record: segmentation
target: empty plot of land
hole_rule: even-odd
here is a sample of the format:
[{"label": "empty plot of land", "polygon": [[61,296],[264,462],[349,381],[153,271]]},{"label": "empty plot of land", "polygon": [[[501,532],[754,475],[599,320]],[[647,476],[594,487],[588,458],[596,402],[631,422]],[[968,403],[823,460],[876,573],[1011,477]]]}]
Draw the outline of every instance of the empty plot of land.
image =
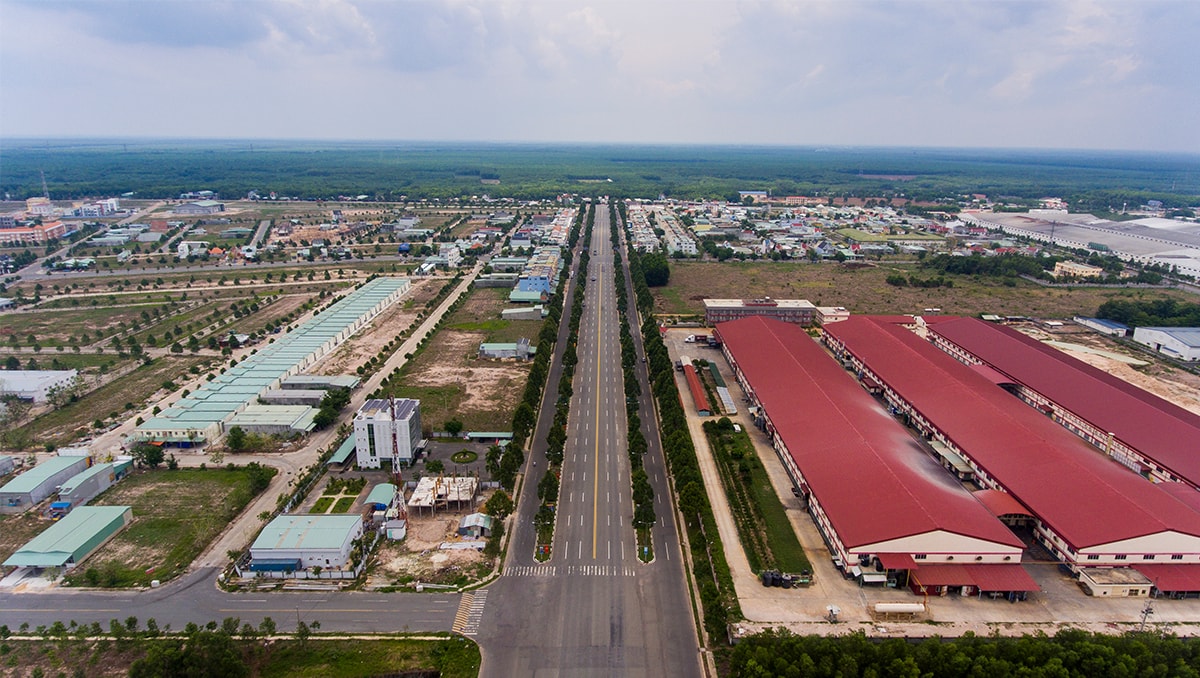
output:
[{"label": "empty plot of land", "polygon": [[[937,277],[937,272],[921,270],[918,266],[884,263],[879,266],[853,269],[832,263],[817,264],[772,262],[673,262],[669,287],[654,289],[656,312],[679,314],[703,314],[703,298],[757,298],[767,296],[780,299],[807,299],[817,305],[844,306],[854,314],[920,313],[924,308],[937,307],[947,314],[974,315],[981,313],[1058,318],[1092,314],[1107,300],[1146,295],[1146,289],[1076,288],[1049,288],[1023,280],[1010,281],[1013,287],[998,278],[948,275],[954,286],[949,288],[894,287],[886,283],[886,277],[897,273],[922,279]],[[1183,292],[1163,289],[1152,294],[1192,301],[1196,298]]]},{"label": "empty plot of land", "polygon": [[422,417],[428,428],[439,429],[448,419],[459,419],[468,431],[508,430],[513,411],[525,384],[529,369],[529,363],[510,360],[487,360],[478,358],[479,344],[486,342],[510,342],[521,336],[535,340],[542,321],[507,321],[499,319],[500,311],[505,305],[503,289],[478,288],[472,290],[466,302],[447,319],[443,327],[414,361],[405,366],[399,385],[386,387],[398,396],[421,399]]},{"label": "empty plot of land", "polygon": [[40,416],[6,436],[5,448],[21,450],[30,447],[40,447],[44,444],[64,445],[87,433],[94,420],[103,419],[122,412],[127,402],[136,407],[161,388],[164,382],[185,375],[192,366],[198,365],[207,359],[193,356],[162,356],[149,365],[143,365],[60,408],[56,408]]},{"label": "empty plot of land", "polygon": [[96,505],[127,505],[133,508],[133,522],[98,551],[86,564],[86,568],[71,575],[70,582],[77,584],[121,586],[149,585],[152,580],[166,580],[180,574],[242,510],[252,498],[252,471],[241,468],[157,470],[133,474],[92,502]]}]

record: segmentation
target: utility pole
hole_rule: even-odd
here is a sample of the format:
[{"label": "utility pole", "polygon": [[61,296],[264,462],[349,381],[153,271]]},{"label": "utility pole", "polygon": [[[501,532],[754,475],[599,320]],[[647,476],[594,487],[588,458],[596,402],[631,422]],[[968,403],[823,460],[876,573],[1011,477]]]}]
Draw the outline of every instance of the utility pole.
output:
[{"label": "utility pole", "polygon": [[1141,614],[1141,622],[1139,628],[1139,633],[1144,632],[1148,617],[1154,613],[1153,604],[1152,600],[1147,599]]}]

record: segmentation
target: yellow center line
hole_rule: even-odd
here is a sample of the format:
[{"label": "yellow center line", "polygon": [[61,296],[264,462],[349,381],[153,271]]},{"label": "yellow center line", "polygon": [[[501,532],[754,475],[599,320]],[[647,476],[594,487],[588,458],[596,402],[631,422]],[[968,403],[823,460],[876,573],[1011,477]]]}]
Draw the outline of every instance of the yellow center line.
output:
[{"label": "yellow center line", "polygon": [[598,317],[596,341],[596,381],[595,446],[594,477],[593,506],[593,532],[592,557],[596,560],[597,552],[598,508],[598,482],[600,439],[600,401],[601,348],[603,343],[600,338],[600,334],[602,326],[602,276],[598,275],[596,288]]}]

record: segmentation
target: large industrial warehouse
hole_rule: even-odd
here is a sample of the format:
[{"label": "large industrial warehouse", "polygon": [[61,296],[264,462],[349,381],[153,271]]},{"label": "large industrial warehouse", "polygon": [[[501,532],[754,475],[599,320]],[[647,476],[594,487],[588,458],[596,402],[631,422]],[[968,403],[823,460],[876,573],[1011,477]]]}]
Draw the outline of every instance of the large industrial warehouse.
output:
[{"label": "large industrial warehouse", "polygon": [[863,385],[880,393],[893,412],[927,437],[968,464],[979,487],[1006,492],[1014,499],[1012,512],[1024,506],[1026,516],[1010,513],[1008,521],[1031,526],[1034,538],[1081,577],[1093,592],[1102,592],[1116,573],[1137,574],[1146,585],[1128,588],[1125,595],[1150,595],[1152,586],[1163,594],[1186,595],[1200,592],[1200,494],[1183,483],[1153,483],[1112,460],[997,385],[1008,380],[986,366],[968,367],[891,318],[858,317],[822,329],[829,348],[861,377]]},{"label": "large industrial warehouse", "polygon": [[966,364],[983,364],[1001,374],[1003,385],[1031,405],[1050,415],[1053,419],[1136,472],[1156,481],[1182,481],[1200,489],[1200,416],[1186,410],[1010,328],[971,318],[939,318],[927,328],[932,342]]},{"label": "large industrial warehouse", "polygon": [[865,583],[888,580],[922,594],[989,594],[1020,598],[1039,587],[1019,564],[1024,545],[979,498],[975,497],[922,450],[918,441],[893,419],[799,326],[759,316],[719,324],[716,330],[737,379],[761,413],[758,422],[769,435],[793,481],[807,500],[809,510],[842,572],[858,576]]},{"label": "large industrial warehouse", "polygon": [[[296,375],[324,357],[403,295],[411,287],[408,279],[383,277],[369,281],[275,342],[264,347],[152,418],[138,426],[131,438],[133,442],[146,440],[187,447],[203,444],[219,438],[232,420],[256,404],[260,395],[271,390],[287,386],[286,378]],[[248,415],[250,424],[263,424],[264,430],[305,432],[313,427],[311,417],[298,416],[293,406],[256,406]]]}]

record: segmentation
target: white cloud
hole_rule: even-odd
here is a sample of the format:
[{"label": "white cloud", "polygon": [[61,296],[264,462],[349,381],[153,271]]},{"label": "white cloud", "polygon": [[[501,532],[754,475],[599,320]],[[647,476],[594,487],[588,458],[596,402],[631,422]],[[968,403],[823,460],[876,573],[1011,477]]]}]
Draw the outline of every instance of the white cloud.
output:
[{"label": "white cloud", "polygon": [[[1037,2],[709,0],[535,0],[408,0],[404,1],[292,0],[146,2],[113,0],[67,1],[0,0],[0,135],[100,135],[253,136],[669,142],[1138,147],[1200,151],[1200,135],[1191,117],[1200,109],[1200,51],[1194,39],[1200,3],[1148,0],[1137,3],[1083,0]],[[97,102],[79,93],[118,92]]]}]

